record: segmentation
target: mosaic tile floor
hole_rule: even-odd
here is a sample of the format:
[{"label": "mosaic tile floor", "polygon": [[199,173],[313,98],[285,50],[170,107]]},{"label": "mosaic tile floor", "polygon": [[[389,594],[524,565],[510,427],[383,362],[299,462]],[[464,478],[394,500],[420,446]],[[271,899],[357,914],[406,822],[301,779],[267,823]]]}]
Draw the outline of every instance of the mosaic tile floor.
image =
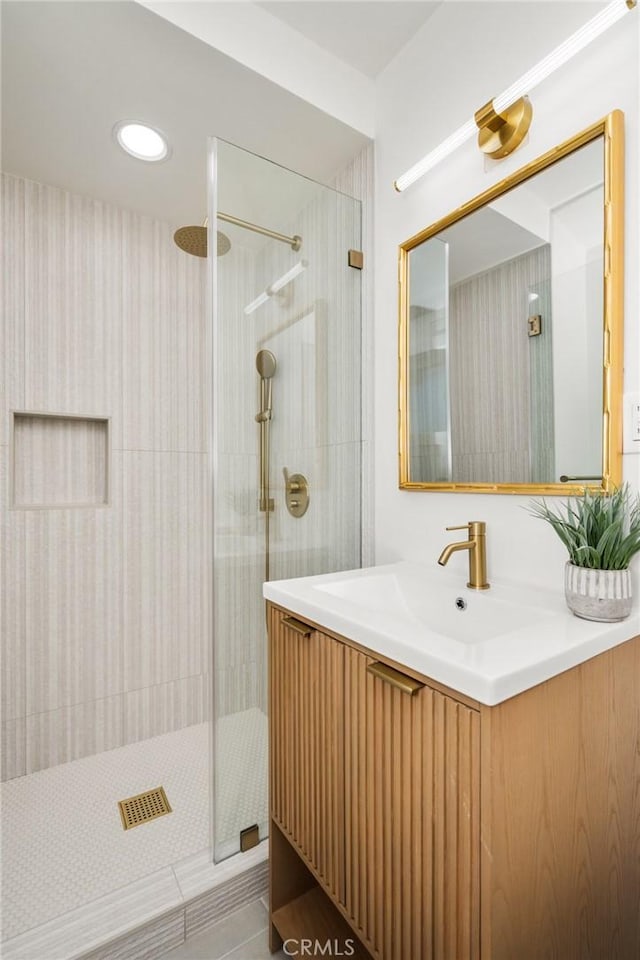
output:
[{"label": "mosaic tile floor", "polygon": [[[209,724],[202,724],[35,773],[1,785],[2,821],[2,939],[8,939],[209,847]],[[237,835],[241,827],[266,816],[267,724],[265,715],[256,709],[224,717],[219,724],[220,798],[217,826],[223,837]],[[159,786],[164,785],[173,813],[127,831],[122,829],[117,801]]]}]

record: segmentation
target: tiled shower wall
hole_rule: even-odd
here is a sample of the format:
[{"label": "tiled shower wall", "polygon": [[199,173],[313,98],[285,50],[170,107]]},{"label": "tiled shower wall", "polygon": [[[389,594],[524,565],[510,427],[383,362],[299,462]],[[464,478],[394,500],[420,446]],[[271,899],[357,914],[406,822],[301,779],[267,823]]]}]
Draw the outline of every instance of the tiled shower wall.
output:
[{"label": "tiled shower wall", "polygon": [[[176,249],[170,225],[48,186],[2,175],[4,264],[2,354],[4,388],[0,458],[2,473],[2,778],[6,779],[202,721],[208,715],[209,627],[209,558],[207,468],[206,263]],[[12,410],[109,419],[108,458],[109,501],[106,505],[51,507],[36,503],[29,509],[12,507],[13,449]],[[23,448],[50,472],[52,488],[59,463],[35,438]]]},{"label": "tiled shower wall", "polygon": [[[472,482],[480,477],[486,482],[526,483],[532,481],[532,468],[537,472],[550,470],[553,448],[553,399],[549,390],[541,388],[551,363],[551,326],[548,314],[544,317],[542,337],[530,339],[527,332],[528,290],[540,288],[550,278],[550,252],[547,244],[457,284],[451,289],[449,331],[452,462],[453,478],[458,482]],[[531,432],[531,404],[536,406],[535,437]],[[532,464],[532,445],[536,460]]]}]

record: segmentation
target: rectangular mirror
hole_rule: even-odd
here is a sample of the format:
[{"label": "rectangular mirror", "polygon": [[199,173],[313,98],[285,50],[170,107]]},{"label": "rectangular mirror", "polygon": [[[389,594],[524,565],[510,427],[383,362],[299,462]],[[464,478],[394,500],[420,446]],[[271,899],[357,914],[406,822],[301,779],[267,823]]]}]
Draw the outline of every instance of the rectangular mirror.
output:
[{"label": "rectangular mirror", "polygon": [[609,489],[621,482],[621,415],[623,303],[623,114],[617,111],[531,163],[400,246],[400,487],[408,489],[564,495],[580,492],[585,486]]}]

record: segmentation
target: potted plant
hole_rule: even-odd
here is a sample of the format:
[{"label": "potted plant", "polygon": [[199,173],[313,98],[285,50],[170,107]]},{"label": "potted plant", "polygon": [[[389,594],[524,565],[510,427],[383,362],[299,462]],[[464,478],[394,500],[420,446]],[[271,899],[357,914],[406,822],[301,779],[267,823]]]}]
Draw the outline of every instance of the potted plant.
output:
[{"label": "potted plant", "polygon": [[630,614],[632,602],[631,579],[629,565],[633,556],[640,551],[640,496],[632,497],[627,484],[610,492],[585,490],[582,496],[569,498],[566,503],[552,510],[545,501],[533,501],[529,508],[532,515],[549,522],[567,548],[569,559],[565,566],[565,595],[568,606],[576,616],[590,620],[609,622],[623,620]]}]

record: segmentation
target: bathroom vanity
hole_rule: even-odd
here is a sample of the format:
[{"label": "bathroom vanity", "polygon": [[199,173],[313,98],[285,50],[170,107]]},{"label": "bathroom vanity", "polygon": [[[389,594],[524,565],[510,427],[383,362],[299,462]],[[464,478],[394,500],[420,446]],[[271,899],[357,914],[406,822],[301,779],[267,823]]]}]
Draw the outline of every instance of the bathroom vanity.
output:
[{"label": "bathroom vanity", "polygon": [[640,954],[640,642],[636,611],[623,625],[592,624],[573,618],[553,596],[538,596],[537,606],[519,590],[496,585],[483,596],[415,564],[398,565],[266,584],[270,646],[271,820],[270,912],[272,951],[288,940],[332,941],[332,955],[400,960],[635,960]]}]

